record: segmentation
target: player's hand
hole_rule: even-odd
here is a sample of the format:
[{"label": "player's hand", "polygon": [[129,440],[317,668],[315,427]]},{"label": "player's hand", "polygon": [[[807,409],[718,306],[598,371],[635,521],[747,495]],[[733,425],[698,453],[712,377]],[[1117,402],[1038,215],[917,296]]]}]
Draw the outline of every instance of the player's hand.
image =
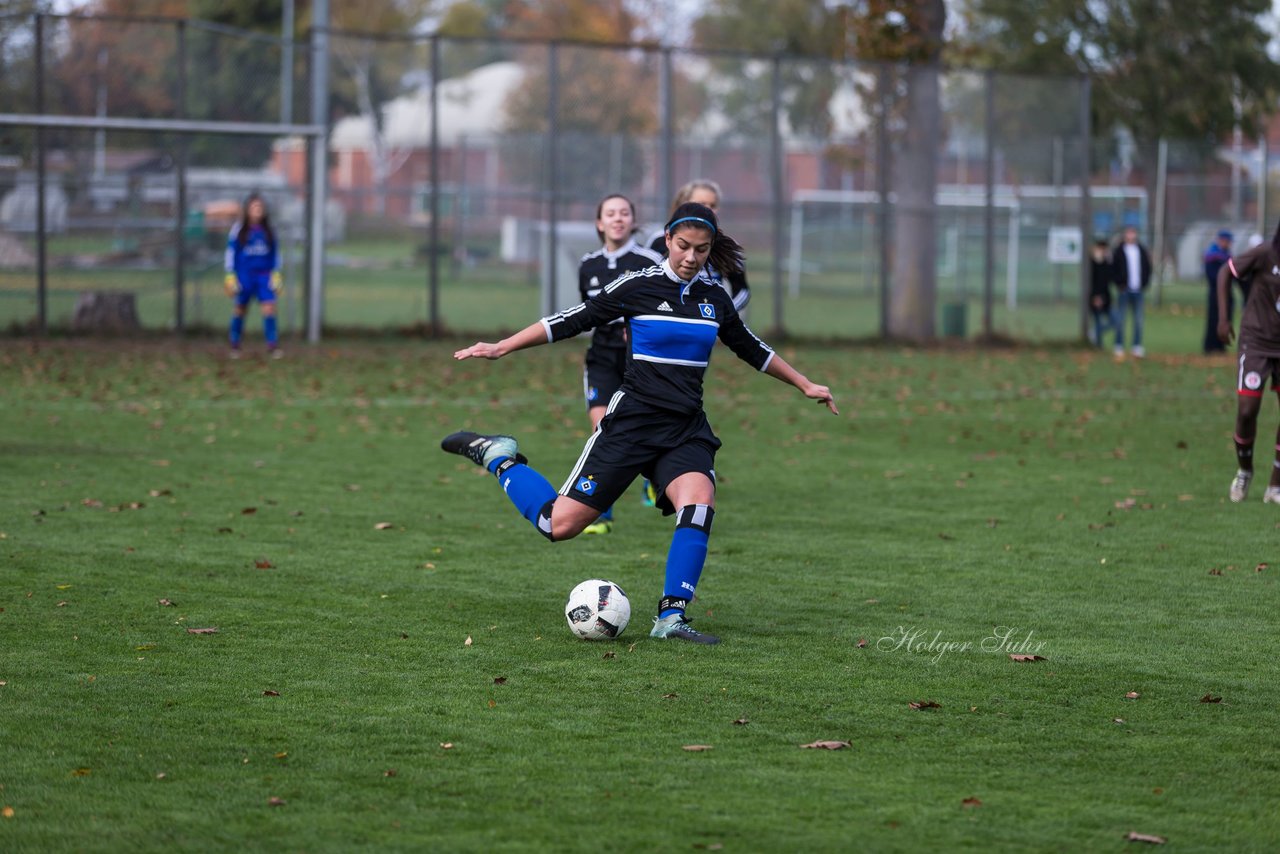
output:
[{"label": "player's hand", "polygon": [[277,293],[281,290],[282,284],[282,276],[279,270],[276,270],[271,272],[270,281],[270,288],[273,293]]},{"label": "player's hand", "polygon": [[479,342],[467,348],[455,352],[454,357],[458,361],[474,358],[481,358],[493,360],[500,358],[505,354],[499,344]]},{"label": "player's hand", "polygon": [[816,402],[825,404],[832,414],[838,415],[839,413],[832,394],[830,390],[827,386],[810,383],[807,387],[802,390],[805,396],[816,401]]},{"label": "player's hand", "polygon": [[228,272],[224,278],[224,289],[229,297],[235,297],[239,291],[239,284],[235,274]]},{"label": "player's hand", "polygon": [[1217,331],[1218,338],[1225,344],[1230,344],[1233,337],[1233,329],[1232,324],[1228,321],[1221,321],[1218,326]]}]

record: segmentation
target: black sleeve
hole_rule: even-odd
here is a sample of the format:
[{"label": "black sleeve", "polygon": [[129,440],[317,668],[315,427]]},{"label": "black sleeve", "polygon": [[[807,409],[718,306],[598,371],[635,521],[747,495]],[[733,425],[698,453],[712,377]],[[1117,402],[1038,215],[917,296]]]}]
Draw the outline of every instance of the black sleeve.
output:
[{"label": "black sleeve", "polygon": [[603,289],[595,296],[577,305],[541,319],[548,334],[548,341],[553,342],[572,337],[623,316],[625,304],[623,297],[626,291],[626,285],[617,288],[610,286]]},{"label": "black sleeve", "polygon": [[753,333],[745,324],[730,302],[724,308],[725,316],[719,326],[718,337],[736,356],[756,369],[762,371],[766,368],[773,355],[773,350]]}]

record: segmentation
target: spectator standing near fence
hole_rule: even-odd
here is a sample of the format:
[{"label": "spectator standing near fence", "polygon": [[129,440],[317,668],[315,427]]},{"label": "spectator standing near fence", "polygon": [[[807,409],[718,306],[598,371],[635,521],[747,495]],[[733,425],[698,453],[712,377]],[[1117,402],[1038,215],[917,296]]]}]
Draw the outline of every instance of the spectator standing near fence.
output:
[{"label": "spectator standing near fence", "polygon": [[1107,240],[1101,237],[1094,240],[1089,259],[1091,277],[1090,310],[1093,319],[1092,342],[1098,348],[1104,347],[1103,332],[1113,328],[1111,289],[1113,276]]},{"label": "spectator standing near fence", "polygon": [[1123,238],[1112,254],[1113,281],[1118,289],[1114,322],[1116,331],[1114,352],[1117,359],[1125,356],[1125,336],[1126,314],[1131,312],[1133,317],[1133,334],[1131,352],[1134,357],[1142,358],[1146,355],[1143,343],[1144,305],[1145,292],[1149,286],[1152,272],[1152,261],[1147,248],[1139,242],[1136,226],[1127,226],[1123,231]]},{"label": "spectator standing near fence", "polygon": [[[605,287],[624,274],[659,266],[663,256],[635,242],[636,218],[634,204],[624,195],[610,194],[598,204],[596,215],[596,231],[603,244],[602,248],[582,256],[579,271],[579,290],[583,302],[598,296]],[[620,318],[613,322],[596,327],[584,359],[583,392],[593,433],[605,415],[608,403],[621,386],[628,358],[625,322]],[[584,529],[583,534],[608,534],[613,528],[613,506],[602,511],[599,518]]]},{"label": "spectator standing near fence", "polygon": [[229,331],[230,357],[239,358],[248,303],[256,298],[261,306],[267,350],[274,359],[284,355],[279,348],[276,314],[276,297],[281,285],[278,244],[264,199],[255,193],[245,199],[240,220],[230,230],[225,256],[225,290],[234,302]]},{"label": "spectator standing near fence", "polygon": [[[1208,354],[1226,351],[1226,345],[1219,336],[1220,309],[1218,295],[1218,279],[1221,268],[1230,260],[1233,237],[1231,232],[1225,229],[1219,231],[1204,255],[1204,270],[1208,284],[1206,326],[1203,342],[1203,353]],[[1228,287],[1225,319],[1229,326],[1233,319],[1234,299],[1230,288]]]}]

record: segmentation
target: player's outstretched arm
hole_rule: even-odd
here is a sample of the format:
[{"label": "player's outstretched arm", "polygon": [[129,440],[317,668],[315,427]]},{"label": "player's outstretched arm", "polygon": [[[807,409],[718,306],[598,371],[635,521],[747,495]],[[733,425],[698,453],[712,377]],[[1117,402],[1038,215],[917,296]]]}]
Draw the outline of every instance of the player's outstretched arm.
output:
[{"label": "player's outstretched arm", "polygon": [[764,372],[769,375],[794,386],[798,389],[807,397],[825,405],[834,414],[838,416],[839,412],[830,389],[826,386],[811,382],[808,378],[798,372],[779,355],[775,352]]},{"label": "player's outstretched arm", "polygon": [[471,346],[455,352],[454,357],[457,361],[473,358],[498,359],[510,353],[547,343],[547,331],[541,320],[537,321],[524,329],[496,343],[478,342]]}]

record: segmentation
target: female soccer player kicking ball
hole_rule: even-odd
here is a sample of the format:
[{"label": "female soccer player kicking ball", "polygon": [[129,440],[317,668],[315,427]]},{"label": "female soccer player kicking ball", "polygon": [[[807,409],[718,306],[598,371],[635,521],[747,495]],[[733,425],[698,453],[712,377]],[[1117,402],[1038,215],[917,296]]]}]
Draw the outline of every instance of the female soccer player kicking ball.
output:
[{"label": "female soccer player kicking ball", "polygon": [[541,320],[497,343],[477,343],[455,353],[455,359],[497,359],[519,350],[567,338],[622,317],[629,330],[629,361],[622,384],[559,492],[528,464],[512,436],[458,432],[442,440],[443,450],[465,456],[494,474],[507,498],[540,533],[551,541],[567,540],[581,533],[643,473],[657,486],[659,508],[676,518],[676,529],[668,552],[663,593],[650,637],[706,644],[718,643],[719,638],[694,630],[684,612],[695,592],[704,565],[715,509],[714,459],[720,444],[704,413],[702,386],[710,353],[717,337],[745,362],[792,386],[838,415],[830,388],[808,380],[750,331],[741,320],[727,292],[698,275],[709,261],[728,273],[741,269],[742,253],[738,243],[719,230],[714,212],[701,204],[680,205],[665,227],[668,256],[663,265],[620,277],[591,300]]}]

